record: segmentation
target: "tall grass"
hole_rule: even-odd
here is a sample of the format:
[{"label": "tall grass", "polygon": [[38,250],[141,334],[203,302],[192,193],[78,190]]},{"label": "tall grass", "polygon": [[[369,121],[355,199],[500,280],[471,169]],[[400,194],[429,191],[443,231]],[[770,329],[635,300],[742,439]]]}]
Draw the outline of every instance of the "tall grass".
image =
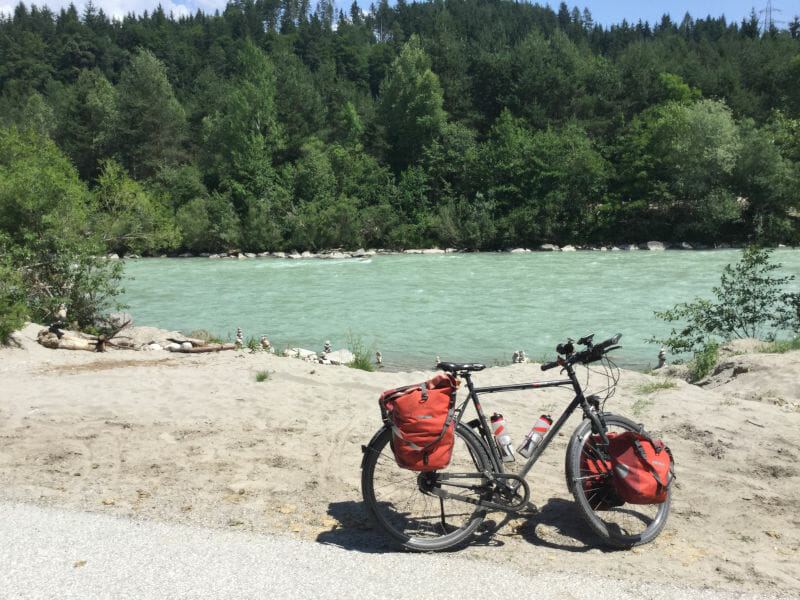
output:
[{"label": "tall grass", "polygon": [[351,330],[347,337],[347,348],[353,353],[354,359],[346,366],[371,372],[376,370],[375,366],[372,360],[373,351],[374,349],[372,345],[367,345],[364,341],[361,335],[354,334]]},{"label": "tall grass", "polygon": [[690,381],[698,381],[710,373],[717,364],[719,359],[719,344],[715,342],[706,342],[702,349],[694,354],[693,358],[689,363],[689,373]]},{"label": "tall grass", "polygon": [[763,345],[758,348],[758,352],[765,353],[784,353],[795,350],[800,350],[800,335],[790,340],[780,340],[768,343]]}]

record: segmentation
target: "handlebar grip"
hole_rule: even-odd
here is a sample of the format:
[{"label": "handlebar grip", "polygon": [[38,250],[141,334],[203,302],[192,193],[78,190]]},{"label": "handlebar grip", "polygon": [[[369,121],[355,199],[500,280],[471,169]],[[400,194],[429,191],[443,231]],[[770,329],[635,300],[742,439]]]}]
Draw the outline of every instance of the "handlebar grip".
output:
[{"label": "handlebar grip", "polygon": [[544,371],[557,367],[559,363],[555,361],[550,361],[552,362],[548,362],[541,365],[541,370]]},{"label": "handlebar grip", "polygon": [[611,346],[615,345],[619,341],[622,336],[621,332],[616,334],[616,335],[600,343],[595,345],[595,347],[599,346],[605,349],[609,348]]}]

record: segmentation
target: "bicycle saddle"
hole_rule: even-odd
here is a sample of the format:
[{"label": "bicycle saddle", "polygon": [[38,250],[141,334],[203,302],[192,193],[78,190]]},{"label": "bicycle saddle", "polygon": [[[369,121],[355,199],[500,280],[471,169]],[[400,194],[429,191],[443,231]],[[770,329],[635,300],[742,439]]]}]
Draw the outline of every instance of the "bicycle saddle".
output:
[{"label": "bicycle saddle", "polygon": [[486,368],[484,364],[478,363],[464,363],[442,362],[437,363],[437,369],[439,369],[453,373],[465,371],[480,371]]}]

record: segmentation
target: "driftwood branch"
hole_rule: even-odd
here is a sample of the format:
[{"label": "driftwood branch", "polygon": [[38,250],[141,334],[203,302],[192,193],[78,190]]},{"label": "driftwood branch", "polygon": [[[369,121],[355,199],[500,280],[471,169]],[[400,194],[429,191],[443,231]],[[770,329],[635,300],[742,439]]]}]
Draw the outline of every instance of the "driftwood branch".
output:
[{"label": "driftwood branch", "polygon": [[43,329],[37,334],[37,339],[40,344],[46,347],[54,349],[84,350],[89,351],[103,351],[102,349],[98,350],[98,340],[73,335],[54,328]]},{"label": "driftwood branch", "polygon": [[117,336],[122,330],[130,325],[132,321],[131,319],[127,319],[117,328],[110,333],[105,339],[109,341]]},{"label": "driftwood branch", "polygon": [[96,336],[92,336],[80,333],[76,334],[61,330],[57,325],[41,330],[37,336],[39,343],[44,346],[55,349],[84,350],[89,351],[102,352],[106,351],[107,346],[112,346],[118,348],[131,348],[123,344],[118,344],[111,341],[125,328],[130,325],[132,320],[128,319],[110,333]]},{"label": "driftwood branch", "polygon": [[224,350],[232,350],[236,349],[236,345],[231,343],[227,343],[225,344],[208,344],[200,346],[201,345],[196,346],[194,345],[190,348],[178,348],[174,349],[170,348],[171,352],[193,353],[214,352]]},{"label": "driftwood branch", "polygon": [[190,338],[182,339],[171,338],[167,338],[167,342],[168,341],[181,345],[187,342],[191,344],[194,347],[202,347],[214,344],[202,340]]}]

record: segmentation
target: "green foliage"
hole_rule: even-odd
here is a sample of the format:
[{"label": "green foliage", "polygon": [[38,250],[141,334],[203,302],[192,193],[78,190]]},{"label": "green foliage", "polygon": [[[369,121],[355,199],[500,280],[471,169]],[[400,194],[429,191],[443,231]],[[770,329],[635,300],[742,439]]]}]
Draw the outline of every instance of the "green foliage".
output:
[{"label": "green foliage", "polygon": [[667,380],[650,382],[637,386],[636,393],[645,395],[653,393],[657,391],[677,388],[677,384],[675,382]]},{"label": "green foliage", "polygon": [[666,92],[666,100],[672,102],[685,105],[690,105],[701,98],[701,91],[686,84],[680,76],[670,73],[663,72],[659,74],[659,79],[661,84]]},{"label": "green foliage", "polygon": [[652,341],[667,346],[673,352],[691,351],[698,352],[710,348],[709,340],[721,338],[725,340],[736,338],[772,338],[779,330],[797,330],[800,326],[800,293],[787,290],[787,285],[794,281],[794,276],[776,275],[781,265],[770,262],[771,251],[754,246],[743,248],[741,260],[736,265],[728,265],[724,268],[719,285],[712,288],[716,301],[697,299],[691,303],[681,303],[669,310],[655,313],[657,317],[667,321],[684,323],[680,329],[673,328],[668,339]]},{"label": "green foliage", "polygon": [[633,414],[637,416],[641,414],[648,408],[654,404],[654,399],[651,397],[646,397],[644,398],[637,398],[634,403],[632,407]]},{"label": "green foliage", "polygon": [[400,54],[393,62],[387,77],[380,89],[378,109],[382,124],[385,129],[385,138],[390,149],[388,158],[389,162],[398,173],[411,164],[415,163],[421,152],[438,137],[446,118],[443,108],[443,93],[437,76],[431,71],[429,58],[425,53],[417,36],[412,36],[404,46]]},{"label": "green foliage", "polygon": [[745,120],[741,125],[743,144],[735,170],[736,188],[748,200],[745,215],[749,228],[759,240],[775,243],[798,238],[794,223],[800,203],[800,170],[790,157],[797,153],[800,141],[796,131],[792,131],[792,123],[778,114],[766,127],[758,128],[752,120]]},{"label": "green foliage", "polygon": [[[21,4],[0,21],[0,125],[52,137],[91,190],[115,188],[124,208],[111,212],[88,200],[88,231],[106,230],[95,252],[138,252],[317,249],[332,246],[453,246],[488,249],[545,242],[602,244],[663,239],[669,241],[789,243],[800,242],[800,54],[794,21],[787,30],[758,31],[758,19],[695,19],[600,26],[586,10],[507,2],[379,2],[365,14],[355,4],[345,16],[326,0],[316,7],[296,2],[229,3],[221,14],[194,13],[175,20],[160,9],[116,23],[90,5],[80,16],[72,6],[57,14]],[[119,165],[110,180],[109,160]]]},{"label": "green foliage", "polygon": [[639,217],[647,221],[636,223],[639,235],[651,237],[679,236],[695,240],[705,240],[735,226],[740,216],[741,206],[730,189],[733,171],[742,149],[738,128],[728,108],[720,101],[702,100],[691,104],[673,102],[648,108],[634,118],[624,139],[621,154],[621,176],[626,183],[624,192],[628,197],[645,199],[649,202],[640,206],[647,211]]},{"label": "green foliage", "polygon": [[533,245],[558,240],[579,241],[597,224],[592,219],[593,207],[603,203],[610,171],[608,163],[594,147],[586,132],[572,121],[559,130],[550,128],[533,133],[522,119],[514,119],[509,110],[504,110],[493,127],[489,139],[482,149],[481,170],[487,189],[487,196],[497,207],[499,212],[507,214],[505,243],[511,245]]},{"label": "green foliage", "polygon": [[788,340],[777,340],[758,347],[757,351],[763,353],[784,353],[796,350],[800,350],[800,336],[798,336]]},{"label": "green foliage", "polygon": [[119,253],[151,254],[159,250],[170,250],[177,246],[179,235],[165,206],[139,183],[131,179],[120,165],[112,161],[104,161],[94,192],[96,199],[95,227],[109,251]]},{"label": "green foliage", "polygon": [[57,117],[54,138],[76,167],[82,179],[89,180],[95,177],[105,151],[111,144],[110,126],[119,118],[116,111],[116,90],[98,69],[80,71],[77,81],[60,92],[54,92],[52,96]]},{"label": "green foliage", "polygon": [[0,222],[0,264],[8,272],[9,282],[4,287],[4,301],[14,312],[21,313],[21,303],[25,303],[27,315],[34,321],[48,323],[54,321],[60,306],[66,304],[68,318],[82,326],[91,324],[95,317],[107,310],[117,310],[123,307],[114,299],[121,291],[122,268],[120,262],[107,261],[96,256],[103,248],[102,241],[92,229],[91,218],[94,207],[93,196],[80,181],[75,170],[52,142],[31,130],[20,133],[14,129],[0,129]]},{"label": "green foliage", "polygon": [[23,283],[19,272],[11,267],[3,265],[0,261],[0,344],[6,344],[13,332],[21,328],[27,315],[27,308],[25,302],[25,292]]},{"label": "green foliage", "polygon": [[190,332],[189,337],[202,340],[210,344],[222,344],[230,342],[230,335],[226,340],[220,337],[213,334],[206,330],[194,330]]},{"label": "green foliage", "polygon": [[301,58],[281,47],[272,57],[275,67],[274,99],[276,118],[284,127],[287,149],[292,155],[302,146],[304,140],[324,128],[329,112],[319,86],[315,84],[314,74],[303,62]]},{"label": "green foliage", "polygon": [[165,164],[174,164],[183,158],[182,144],[185,134],[185,111],[176,98],[167,77],[165,66],[150,50],[141,49],[132,57],[129,65],[122,71],[117,90],[114,117],[105,143],[115,154],[136,180],[152,176]]},{"label": "green foliage", "polygon": [[257,382],[262,382],[267,381],[271,379],[271,374],[270,372],[265,370],[261,370],[256,373],[256,377],[255,378]]},{"label": "green foliage", "polygon": [[719,344],[715,342],[707,342],[695,352],[692,360],[688,363],[689,371],[689,381],[698,381],[710,373],[718,363],[719,359]]},{"label": "green foliage", "polygon": [[245,198],[249,196],[259,196],[267,192],[274,177],[271,155],[282,146],[281,129],[276,120],[275,105],[275,75],[274,68],[268,55],[248,41],[237,54],[235,66],[236,71],[226,98],[221,103],[220,109],[203,120],[204,166],[218,183],[221,189],[229,193],[236,209],[243,214]]},{"label": "green foliage", "polygon": [[347,348],[354,354],[354,359],[347,366],[353,368],[371,372],[376,370],[372,357],[374,353],[374,348],[366,344],[361,336],[350,332],[347,337]]}]

